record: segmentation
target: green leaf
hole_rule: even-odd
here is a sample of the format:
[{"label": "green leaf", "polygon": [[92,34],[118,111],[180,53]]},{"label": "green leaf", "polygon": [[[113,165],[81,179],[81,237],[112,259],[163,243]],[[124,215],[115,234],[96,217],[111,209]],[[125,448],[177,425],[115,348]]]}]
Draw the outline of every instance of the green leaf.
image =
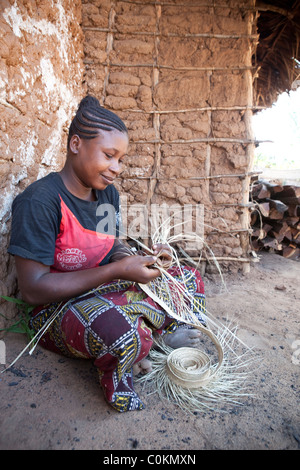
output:
[{"label": "green leaf", "polygon": [[[0,296],[5,300],[15,303],[21,311],[20,316],[22,317],[12,325],[6,328],[0,329],[0,331],[4,331],[9,332],[26,334],[31,341],[35,335],[35,331],[31,330],[28,324],[30,317],[30,312],[36,307],[31,305],[30,305],[23,301],[19,299],[11,297],[5,296]],[[7,320],[10,319],[6,317],[0,313],[1,316]]]},{"label": "green leaf", "polygon": [[27,312],[29,313],[33,311],[35,307],[36,306],[29,306],[28,304],[28,307],[26,309]]},{"label": "green leaf", "polygon": [[9,318],[7,318],[4,314],[0,313],[0,316],[4,318],[5,320],[9,320]]},{"label": "green leaf", "polygon": [[8,331],[15,333],[20,333],[24,334],[25,332],[23,327],[18,327],[14,325],[12,325],[12,326],[8,328]]},{"label": "green leaf", "polygon": [[24,305],[28,305],[29,304],[25,304],[27,303],[19,299],[6,296],[0,296],[4,299],[11,302],[21,305],[26,306]]}]

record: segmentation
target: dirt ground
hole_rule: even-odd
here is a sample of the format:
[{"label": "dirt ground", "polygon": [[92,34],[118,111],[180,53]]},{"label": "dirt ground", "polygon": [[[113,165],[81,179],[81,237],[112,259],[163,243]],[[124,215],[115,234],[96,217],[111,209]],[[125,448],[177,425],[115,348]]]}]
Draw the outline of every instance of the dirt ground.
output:
[{"label": "dirt ground", "polygon": [[[238,334],[243,341],[254,347],[260,358],[259,365],[252,374],[249,386],[249,397],[244,398],[242,406],[230,406],[226,413],[208,411],[201,413],[187,414],[173,404],[159,400],[157,395],[141,389],[139,384],[136,388],[146,406],[145,410],[118,414],[104,400],[95,369],[89,361],[63,358],[38,347],[31,357],[27,354],[20,358],[13,368],[0,376],[1,403],[0,428],[0,450],[106,450],[110,451],[155,450],[165,451],[228,450],[296,450],[300,448],[299,381],[300,362],[299,291],[300,262],[286,259],[274,254],[264,253],[258,263],[253,263],[250,274],[226,274],[226,290],[222,285],[219,278],[214,275],[205,276],[208,310],[220,318],[227,316],[239,325]],[[25,345],[25,337],[15,334],[5,336],[7,365],[13,360]]]}]

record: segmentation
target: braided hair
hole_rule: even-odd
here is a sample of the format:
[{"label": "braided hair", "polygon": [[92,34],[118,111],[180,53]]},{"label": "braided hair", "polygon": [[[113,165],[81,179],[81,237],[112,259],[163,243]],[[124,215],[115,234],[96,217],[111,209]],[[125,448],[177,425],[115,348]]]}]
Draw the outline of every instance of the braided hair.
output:
[{"label": "braided hair", "polygon": [[89,95],[81,100],[75,116],[73,119],[69,128],[68,141],[68,148],[71,137],[75,134],[84,139],[91,139],[95,138],[99,135],[97,131],[101,130],[108,131],[117,130],[128,135],[128,131],[123,121],[113,112],[101,106],[97,98]]}]

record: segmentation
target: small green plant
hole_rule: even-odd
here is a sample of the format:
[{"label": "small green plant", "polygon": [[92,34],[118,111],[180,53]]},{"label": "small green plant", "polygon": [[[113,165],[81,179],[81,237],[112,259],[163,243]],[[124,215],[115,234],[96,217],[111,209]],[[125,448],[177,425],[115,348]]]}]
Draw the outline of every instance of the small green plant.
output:
[{"label": "small green plant", "polygon": [[[6,328],[0,329],[0,331],[4,331],[9,332],[26,334],[29,340],[32,340],[35,334],[34,330],[31,330],[29,326],[30,314],[34,308],[34,307],[19,299],[11,297],[5,296],[0,296],[5,300],[10,302],[15,303],[20,311],[20,317],[15,323],[10,326]],[[0,315],[7,320],[9,319],[0,313]]]}]

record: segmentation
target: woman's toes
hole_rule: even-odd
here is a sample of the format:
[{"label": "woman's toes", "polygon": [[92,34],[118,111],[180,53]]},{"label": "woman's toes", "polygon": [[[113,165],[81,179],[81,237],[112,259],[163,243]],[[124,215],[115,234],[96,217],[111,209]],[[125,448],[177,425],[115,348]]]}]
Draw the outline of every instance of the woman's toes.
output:
[{"label": "woman's toes", "polygon": [[173,333],[167,334],[164,338],[165,344],[169,346],[174,349],[182,347],[193,347],[197,346],[201,333],[196,329],[179,329]]},{"label": "woman's toes", "polygon": [[152,365],[151,361],[147,359],[143,359],[140,364],[141,368],[141,373],[145,374],[151,372],[152,370]]},{"label": "woman's toes", "polygon": [[133,373],[134,375],[138,375],[139,373],[146,374],[152,371],[152,364],[150,360],[146,359],[143,359],[139,362],[134,364],[133,367]]}]

